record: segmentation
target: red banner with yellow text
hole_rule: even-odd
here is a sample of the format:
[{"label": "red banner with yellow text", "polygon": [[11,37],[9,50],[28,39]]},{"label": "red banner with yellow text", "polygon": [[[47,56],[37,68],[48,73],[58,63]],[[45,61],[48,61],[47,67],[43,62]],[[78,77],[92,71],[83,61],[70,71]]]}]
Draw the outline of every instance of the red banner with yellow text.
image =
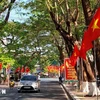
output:
[{"label": "red banner with yellow text", "polygon": [[65,58],[64,60],[65,72],[65,80],[77,80],[77,76],[76,72],[75,67],[74,68],[71,64],[71,62],[69,58]]}]

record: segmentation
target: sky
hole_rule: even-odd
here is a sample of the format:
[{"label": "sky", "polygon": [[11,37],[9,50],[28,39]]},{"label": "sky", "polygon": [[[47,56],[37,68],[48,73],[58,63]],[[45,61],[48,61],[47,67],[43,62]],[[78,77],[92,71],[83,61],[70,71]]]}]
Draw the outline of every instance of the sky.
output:
[{"label": "sky", "polygon": [[[16,21],[23,22],[30,16],[22,15],[22,13],[27,13],[29,11],[22,9],[15,8],[17,9],[12,9],[11,13],[10,14],[9,21]],[[16,4],[18,2],[23,2],[24,1],[24,2],[28,0],[17,0],[16,0]]]},{"label": "sky", "polygon": [[[16,14],[17,11],[16,10],[12,10],[10,14],[9,21],[17,21],[22,22],[28,18],[28,16],[24,16],[17,13]],[[26,12],[23,10],[21,10],[20,13],[22,12]]]}]

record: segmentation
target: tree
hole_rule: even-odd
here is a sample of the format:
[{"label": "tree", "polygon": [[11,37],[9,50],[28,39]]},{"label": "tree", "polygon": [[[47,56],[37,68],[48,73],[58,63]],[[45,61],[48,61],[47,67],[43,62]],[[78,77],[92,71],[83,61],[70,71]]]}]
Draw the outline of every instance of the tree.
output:
[{"label": "tree", "polygon": [[[98,2],[93,0],[80,0],[82,1],[76,0],[72,1],[68,0],[55,0],[57,1],[51,0],[44,0],[40,1],[36,0],[30,0],[25,3],[23,2],[18,4],[24,9],[28,9],[27,15],[31,16],[24,22],[23,23],[15,22],[15,21],[7,23],[3,25],[0,26],[2,26],[1,35],[2,38],[0,39],[2,52],[6,52],[11,54],[20,64],[31,65],[31,66],[37,63],[38,60],[42,67],[43,66],[50,64],[54,59],[58,59],[56,60],[59,61],[59,57],[61,62],[63,62],[64,57],[70,57],[72,53],[74,44],[76,43],[76,40],[80,45],[83,34],[84,29],[86,29],[90,22],[94,14],[96,9],[100,6]],[[84,59],[82,70],[83,68],[84,74],[84,81],[87,81],[92,82],[95,80],[94,69],[93,65],[90,63],[88,58],[86,61]],[[99,45],[98,47],[99,42],[97,41],[96,45],[97,63],[98,74],[100,74],[99,71],[99,64],[98,62],[100,58],[99,55]],[[9,2],[6,2],[7,6],[8,7],[9,7],[9,11],[11,11],[11,5],[9,6]],[[90,96],[92,92],[92,95],[96,94],[96,90],[93,94],[93,90],[90,94]],[[1,5],[4,5],[5,0],[3,0]],[[12,5],[15,1],[16,0],[11,0]],[[9,16],[8,12],[6,19],[8,20]],[[5,7],[1,9],[1,12],[3,12]],[[8,42],[4,42],[4,38],[6,41]],[[94,89],[95,91],[96,87],[96,85]],[[67,51],[65,53],[64,49],[65,50]],[[63,46],[60,44],[64,44]],[[23,15],[25,15],[24,12]],[[4,20],[1,21],[4,22]],[[87,53],[90,54],[90,53],[91,52]]]},{"label": "tree", "polygon": [[[59,60],[58,57],[58,52],[56,48],[54,47],[53,42],[54,41],[51,36],[50,35],[52,29],[55,30],[51,27],[48,26],[50,25],[47,25],[47,22],[50,22],[50,18],[48,18],[49,14],[47,13],[46,15],[44,11],[42,13],[39,5],[35,5],[33,9],[34,1],[33,3],[31,12],[29,14],[31,15],[29,19],[23,21],[26,21],[22,23],[21,23],[14,20],[10,22],[10,21],[4,26],[1,32],[1,37],[0,41],[1,43],[1,47],[2,51],[0,52],[8,53],[16,60],[19,65],[20,66],[24,65],[25,66],[31,66],[29,67],[34,68],[35,64],[39,61],[39,62],[43,68],[44,67],[53,62],[54,59]],[[26,2],[25,4],[25,8],[28,9],[27,7],[28,3],[30,4],[30,2],[29,1],[26,5]],[[37,11],[34,11],[34,8],[37,7]],[[24,4],[22,2],[21,5],[23,7]],[[53,25],[52,23],[48,23],[49,24]],[[49,39],[51,40],[49,41],[48,41]],[[45,15],[45,20],[44,18]],[[51,39],[50,38],[51,37]]]},{"label": "tree", "polygon": [[[13,5],[15,3],[16,0],[10,0],[10,1],[9,0],[3,0],[0,2],[0,5],[1,5],[0,14],[2,14],[2,15],[5,14],[5,11],[7,11],[6,15],[0,17],[3,18],[4,20],[1,20],[1,22],[0,22],[0,31],[8,21],[10,15],[10,12]],[[4,13],[2,14],[2,13]]]},{"label": "tree", "polygon": [[[100,91],[98,89],[96,90],[97,86],[96,88],[96,81],[94,84],[94,81],[97,76],[98,75],[94,73],[97,73],[95,69],[95,65],[94,65],[94,69],[92,71],[93,64],[91,67],[91,64],[87,63],[90,61],[84,61],[87,62],[86,65],[88,67],[84,68],[84,69],[87,74],[86,73],[88,81],[91,82],[90,85],[90,90],[89,95],[97,95],[97,91],[96,93],[97,90],[99,93],[98,94],[100,95]],[[96,10],[100,5],[100,1],[99,4],[97,1],[95,7],[91,7],[90,2],[89,0],[82,0],[82,5],[85,18],[86,26],[88,26],[89,25],[92,18]],[[97,50],[92,52],[92,54],[95,56],[93,52],[96,52],[97,51],[98,53],[98,49],[96,49]],[[94,63],[95,63],[95,60],[99,60],[98,59],[94,59]],[[99,68],[98,68],[98,72],[99,72]],[[96,66],[98,67],[98,64]],[[91,89],[92,87],[93,89],[94,90]],[[92,1],[91,3],[93,3]],[[98,48],[98,46],[96,47]],[[98,54],[97,57],[98,58]]]},{"label": "tree", "polygon": [[[79,0],[74,1],[62,0],[64,1],[59,0],[55,1],[51,0],[47,0],[47,5],[51,18],[55,25],[56,29],[63,38],[65,42],[66,46],[66,50],[70,58],[71,53],[73,49],[73,44],[74,46],[75,40],[76,40],[80,42],[79,38],[78,37],[77,38],[78,34],[76,36],[76,33],[72,35],[71,33],[77,32],[77,29],[78,25],[83,24],[81,23],[85,24],[86,22],[86,26],[88,26],[92,18],[95,11],[98,7],[98,5],[97,5],[94,7],[92,7],[93,10],[91,10],[91,4],[93,4],[94,1],[91,1],[91,2],[88,0],[82,0],[82,2],[77,1]],[[86,60],[85,62],[84,60],[84,64],[83,68],[85,73],[84,72],[85,77],[84,78],[86,82],[86,80],[93,82],[95,80],[95,76],[92,69],[91,65],[90,65],[88,60]],[[97,96],[96,89],[96,83],[94,87],[94,92],[90,90],[89,95],[94,95],[96,94]],[[82,13],[80,18],[79,16],[80,12],[79,11],[83,12],[82,11],[82,7],[83,9],[84,14],[85,18],[85,20],[83,19],[83,15]],[[98,3],[95,0],[96,4]],[[91,86],[90,88],[92,88]]]}]

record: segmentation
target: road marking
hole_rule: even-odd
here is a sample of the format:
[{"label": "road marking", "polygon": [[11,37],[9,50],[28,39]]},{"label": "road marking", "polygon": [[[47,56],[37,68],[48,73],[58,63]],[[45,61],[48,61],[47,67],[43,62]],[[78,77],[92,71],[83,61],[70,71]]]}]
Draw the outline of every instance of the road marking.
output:
[{"label": "road marking", "polygon": [[18,97],[13,100],[18,100],[20,98],[24,96],[19,95]]}]

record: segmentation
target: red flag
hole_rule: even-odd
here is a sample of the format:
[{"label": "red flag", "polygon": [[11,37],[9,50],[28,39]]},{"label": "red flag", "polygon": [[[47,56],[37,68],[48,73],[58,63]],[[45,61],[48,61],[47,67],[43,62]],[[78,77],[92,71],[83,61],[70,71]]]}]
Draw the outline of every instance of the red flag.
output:
[{"label": "red flag", "polygon": [[70,58],[70,62],[72,66],[76,66],[75,65],[77,61],[78,56],[79,58],[79,50],[76,44],[74,47],[74,48],[73,52]]},{"label": "red flag", "polygon": [[23,66],[21,69],[22,74],[23,73],[25,72],[25,68]]},{"label": "red flag", "polygon": [[84,33],[84,34],[82,42],[79,56],[84,59],[86,59],[86,52],[93,47],[91,39],[89,39],[90,35],[89,32],[88,34],[86,30]]},{"label": "red flag", "polygon": [[86,53],[89,49],[93,48],[92,41],[93,41],[99,37],[100,35],[100,9],[99,7],[94,15],[93,19],[92,19],[90,24],[87,30],[84,34],[84,37],[83,38],[81,47],[80,52],[80,57],[83,57],[81,58],[86,59]]},{"label": "red flag", "polygon": [[15,71],[16,72],[20,72],[20,67],[17,67]]},{"label": "red flag", "polygon": [[96,39],[100,36],[100,9],[99,7],[94,15],[93,19],[92,19],[90,24],[87,30],[87,31],[89,35],[88,39],[90,39],[91,36],[91,41],[92,41]]},{"label": "red flag", "polygon": [[2,68],[2,63],[0,63],[0,71]]},{"label": "red flag", "polygon": [[26,67],[25,72],[27,73],[31,72],[30,71],[29,67]]}]

